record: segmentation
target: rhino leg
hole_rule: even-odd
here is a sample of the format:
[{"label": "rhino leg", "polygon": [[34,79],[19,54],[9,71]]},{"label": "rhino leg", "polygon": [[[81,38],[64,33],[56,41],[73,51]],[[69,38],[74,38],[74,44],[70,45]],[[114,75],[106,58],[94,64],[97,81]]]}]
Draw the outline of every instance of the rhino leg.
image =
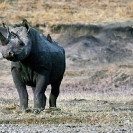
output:
[{"label": "rhino leg", "polygon": [[55,82],[51,84],[52,89],[51,90],[49,101],[50,107],[56,107],[56,101],[58,96],[60,92],[60,85],[63,77],[60,78],[60,79]]},{"label": "rhino leg", "polygon": [[45,94],[44,94],[48,84],[49,80],[49,74],[44,74],[47,76],[41,76],[43,75],[38,76],[37,84],[34,92],[34,108],[38,109],[42,109],[42,111],[45,107],[46,103],[46,98]]},{"label": "rhino leg", "polygon": [[13,80],[17,89],[19,95],[20,105],[20,109],[22,110],[26,110],[28,107],[28,95],[26,87],[26,85],[21,78],[18,72],[13,70],[12,71]]}]

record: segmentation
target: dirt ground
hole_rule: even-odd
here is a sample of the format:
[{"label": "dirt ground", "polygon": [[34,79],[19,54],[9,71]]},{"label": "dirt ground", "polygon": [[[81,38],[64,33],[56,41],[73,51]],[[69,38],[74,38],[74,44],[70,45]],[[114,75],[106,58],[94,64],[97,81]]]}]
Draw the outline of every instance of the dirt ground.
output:
[{"label": "dirt ground", "polygon": [[[106,49],[106,55],[109,54],[108,59],[112,58],[112,64],[107,63],[103,64],[95,63],[97,58],[93,58],[93,63],[89,60],[86,62],[81,59],[77,63],[75,58],[66,57],[67,67],[61,87],[61,91],[57,103],[58,110],[47,110],[49,108],[48,101],[50,91],[50,87],[49,85],[46,92],[47,100],[46,110],[39,112],[19,111],[19,103],[18,94],[12,80],[10,69],[10,63],[0,57],[0,133],[11,133],[15,132],[32,133],[30,132],[37,133],[49,132],[56,133],[73,133],[77,132],[82,133],[133,133],[133,69],[132,54],[133,56],[132,47],[132,36],[133,0],[82,0],[35,0],[31,1],[21,0],[0,0],[0,23],[4,22],[9,25],[12,25],[17,23],[21,23],[22,19],[25,18],[29,21],[30,25],[38,29],[46,35],[50,33],[53,39],[65,44],[77,37],[84,36],[80,38],[76,38],[80,41],[74,46],[82,46],[82,42],[86,45],[85,50],[92,48],[89,56],[95,56],[93,52],[97,52],[97,56],[99,57],[99,53],[95,49],[94,45],[97,45],[98,50],[102,48],[96,41],[102,39],[98,35],[99,29],[97,28],[107,24],[110,27],[117,24],[118,28],[114,33],[109,31],[105,39],[107,39],[107,44],[111,44],[109,48]],[[29,108],[33,108],[33,94],[31,88],[28,86],[29,102]],[[125,24],[127,27],[122,29],[123,33],[119,28],[122,24],[124,28]],[[85,35],[90,37],[90,35],[94,37],[84,40]],[[90,41],[94,41],[92,47],[89,47]],[[90,24],[94,29],[90,28],[89,31],[87,28]],[[129,57],[129,61],[122,59],[127,57]],[[117,58],[119,54],[121,62]],[[75,56],[72,51],[71,55]],[[116,53],[113,59],[112,56]],[[105,35],[107,33],[104,29]],[[75,49],[74,47],[69,49]],[[84,54],[83,50],[82,54]]]},{"label": "dirt ground", "polygon": [[[99,95],[99,93],[93,94],[89,94],[89,92],[84,92],[83,90],[76,92],[72,90],[68,92],[61,92],[60,98],[58,100],[58,107],[62,110],[54,111],[43,111],[38,114],[36,113],[29,113],[18,110],[19,107],[18,102],[17,93],[15,88],[9,89],[5,88],[4,91],[2,88],[0,91],[3,91],[2,96],[5,95],[5,97],[2,97],[0,101],[0,132],[11,132],[15,131],[20,132],[47,132],[61,132],[59,133],[66,132],[74,132],[72,133],[78,132],[82,133],[83,132],[91,132],[98,133],[96,132],[103,133],[101,132],[110,133],[116,132],[121,133],[133,132],[133,112],[132,114],[133,106],[133,100],[131,96],[113,96]],[[29,101],[29,107],[33,106],[32,96]],[[48,102],[47,104],[46,110],[48,107]],[[33,94],[29,91],[30,95]],[[49,93],[47,90],[47,95]],[[8,95],[7,93],[8,90]]]},{"label": "dirt ground", "polygon": [[[3,70],[0,75],[0,131],[12,132],[15,131],[21,132],[23,128],[23,132],[31,132],[31,130],[35,132],[39,131],[42,132],[106,132],[122,132],[120,133],[127,132],[133,132],[133,112],[132,114],[133,106],[132,88],[131,84],[123,84],[126,82],[122,81],[123,85],[115,87],[115,83],[113,80],[117,80],[113,76],[113,74],[116,74],[116,70],[118,73],[118,68],[115,66],[112,72],[112,81],[110,79],[109,71],[108,73],[109,77],[102,78],[100,77],[104,75],[99,75],[99,79],[95,78],[96,83],[90,83],[89,77],[86,72],[91,73],[91,76],[95,77],[97,71],[103,71],[109,67],[105,67],[94,69],[81,70],[79,69],[77,70],[67,69],[62,83],[60,96],[59,97],[57,103],[59,110],[54,111],[49,111],[45,110],[39,113],[23,112],[19,110],[19,104],[18,95],[13,83],[9,67],[11,63],[5,60],[1,60],[1,65],[3,65]],[[33,108],[33,95],[32,91],[30,87],[28,87],[29,99],[29,108]],[[47,98],[47,102],[46,109],[49,107],[48,102],[48,98],[50,91],[50,87],[49,85],[46,94]],[[119,71],[125,70],[125,74],[127,69],[120,69]],[[103,86],[105,82],[107,86]],[[130,73],[133,68],[130,68]],[[111,84],[108,82],[113,82]]]}]

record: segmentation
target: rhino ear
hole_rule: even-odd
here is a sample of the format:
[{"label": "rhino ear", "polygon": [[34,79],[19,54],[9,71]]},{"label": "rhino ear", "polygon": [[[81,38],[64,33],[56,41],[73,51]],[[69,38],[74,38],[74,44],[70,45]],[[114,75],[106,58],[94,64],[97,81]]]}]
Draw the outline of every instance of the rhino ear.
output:
[{"label": "rhino ear", "polygon": [[7,27],[4,22],[2,23],[4,28],[8,28]]},{"label": "rhino ear", "polygon": [[26,26],[27,32],[29,32],[29,24],[27,20],[25,18],[22,23],[25,28]]},{"label": "rhino ear", "polygon": [[4,28],[6,28],[8,33],[10,34],[9,27],[4,23],[2,23]]}]

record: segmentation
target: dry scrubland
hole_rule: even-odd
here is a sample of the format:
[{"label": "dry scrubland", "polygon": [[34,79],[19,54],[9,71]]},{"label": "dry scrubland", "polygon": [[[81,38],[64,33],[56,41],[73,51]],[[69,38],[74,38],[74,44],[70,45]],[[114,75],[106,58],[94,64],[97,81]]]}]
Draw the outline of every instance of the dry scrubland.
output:
[{"label": "dry scrubland", "polygon": [[3,21],[9,24],[11,24],[19,22],[22,18],[26,18],[31,22],[33,26],[37,24],[50,24],[48,25],[57,24],[71,24],[76,23],[74,24],[80,23],[85,24],[94,23],[98,24],[99,23],[111,23],[130,20],[133,18],[133,1],[131,0],[33,0],[29,1],[25,0],[0,0],[0,21]]},{"label": "dry scrubland", "polygon": [[[86,124],[97,125],[97,128],[101,128],[101,131],[109,132],[110,130],[109,126],[112,126],[112,130],[113,128],[118,126],[118,129],[121,129],[121,132],[127,132],[132,127],[133,121],[133,112],[132,114],[133,106],[133,64],[121,63],[123,64],[115,64],[94,67],[90,66],[86,67],[75,67],[68,66],[62,83],[61,89],[61,93],[57,103],[59,108],[61,108],[61,111],[42,112],[38,114],[22,112],[18,110],[19,106],[18,95],[12,81],[10,70],[10,63],[2,59],[0,65],[0,118],[0,123],[10,123],[17,124],[21,123],[30,124],[64,124],[68,123],[73,124]],[[53,25],[64,24],[100,24],[120,22],[126,22],[132,20],[133,16],[133,0],[65,0],[60,1],[58,0],[36,0],[30,1],[22,0],[16,1],[18,0],[0,0],[0,22],[4,22],[10,25],[16,23],[20,23],[23,18],[25,18],[29,21],[32,26],[37,26],[38,24],[42,26],[41,28],[46,25],[45,32],[47,33],[51,31],[50,27]],[[29,104],[31,108],[33,105],[33,97],[30,87],[28,90],[30,95],[29,100]],[[56,40],[57,35],[51,32],[51,34]],[[48,98],[50,87],[49,86],[46,93]],[[48,109],[48,102],[47,107]]]},{"label": "dry scrubland", "polygon": [[[66,70],[65,74],[61,88],[61,93],[57,103],[61,111],[43,111],[39,114],[35,113],[31,113],[19,111],[19,106],[18,95],[14,87],[10,73],[9,68],[9,62],[2,60],[1,63],[3,71],[0,72],[0,94],[1,92],[0,99],[0,123],[3,124],[37,124],[72,124],[70,125],[66,125],[65,128],[69,128],[70,131],[80,128],[84,127],[86,125],[93,125],[89,127],[87,127],[89,132],[92,127],[94,131],[103,131],[107,132],[112,131],[122,131],[126,132],[128,131],[132,131],[133,113],[132,114],[133,106],[133,94],[132,90],[133,78],[133,66],[129,65],[116,65],[104,66],[97,68],[91,68],[74,70],[70,69]],[[33,95],[31,90],[28,86],[29,98],[29,107],[33,107]],[[50,85],[46,92],[47,99],[50,92]],[[48,100],[47,104],[46,108],[48,108]],[[92,126],[96,125],[96,127]]]}]

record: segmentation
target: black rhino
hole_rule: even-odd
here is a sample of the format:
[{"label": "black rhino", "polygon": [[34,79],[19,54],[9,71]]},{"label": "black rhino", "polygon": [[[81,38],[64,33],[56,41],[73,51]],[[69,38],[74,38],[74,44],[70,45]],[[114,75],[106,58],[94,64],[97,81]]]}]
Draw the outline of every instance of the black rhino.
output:
[{"label": "black rhino", "polygon": [[47,87],[47,85],[51,84],[51,91],[50,95],[49,100],[50,107],[56,107],[56,101],[60,91],[60,85],[63,78],[63,76],[65,69],[65,52],[63,48],[55,42],[53,41],[49,41],[44,35],[40,34],[33,28],[29,27],[27,20],[23,20],[23,21],[22,25],[16,26],[9,31],[8,27],[4,25],[7,29],[8,33],[7,38],[3,36],[1,32],[0,33],[0,38],[2,46],[1,47],[1,52],[4,58],[5,58],[10,61],[11,61],[11,69],[13,80],[17,89],[19,95],[20,103],[20,109],[25,111],[28,107],[28,95],[26,87],[26,85],[31,86],[34,94],[34,108],[37,109],[41,110],[45,109],[46,100],[45,91]]}]

